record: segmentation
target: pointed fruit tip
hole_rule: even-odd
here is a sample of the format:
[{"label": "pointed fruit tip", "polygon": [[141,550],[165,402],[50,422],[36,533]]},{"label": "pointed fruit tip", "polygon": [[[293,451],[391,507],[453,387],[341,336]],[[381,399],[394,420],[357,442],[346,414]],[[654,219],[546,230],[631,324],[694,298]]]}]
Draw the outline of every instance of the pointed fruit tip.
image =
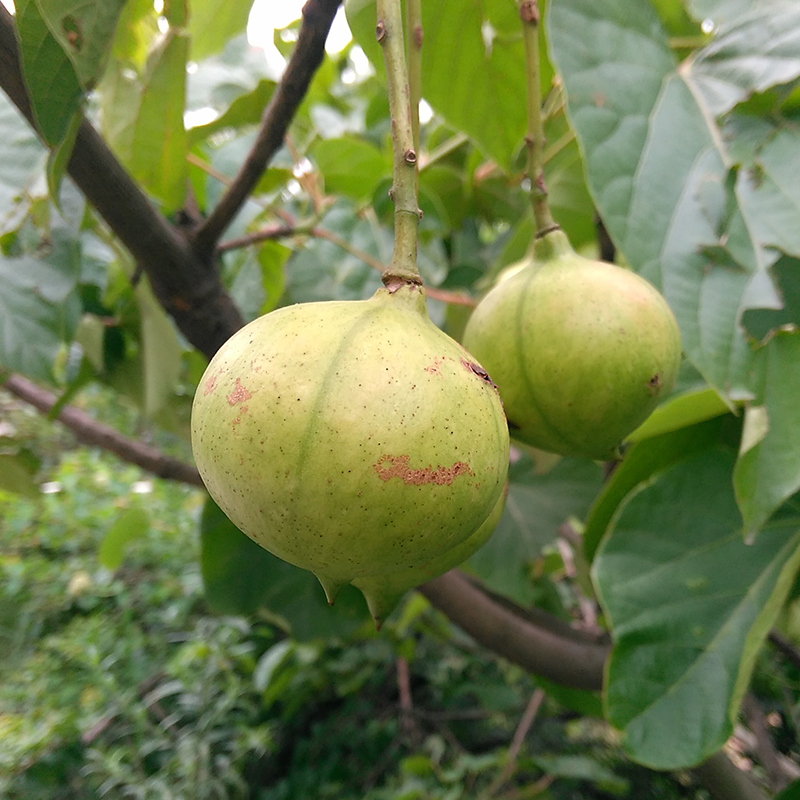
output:
[{"label": "pointed fruit tip", "polygon": [[340,590],[347,582],[334,580],[326,576],[322,576],[315,573],[315,575],[320,583],[325,593],[328,604],[333,606]]}]

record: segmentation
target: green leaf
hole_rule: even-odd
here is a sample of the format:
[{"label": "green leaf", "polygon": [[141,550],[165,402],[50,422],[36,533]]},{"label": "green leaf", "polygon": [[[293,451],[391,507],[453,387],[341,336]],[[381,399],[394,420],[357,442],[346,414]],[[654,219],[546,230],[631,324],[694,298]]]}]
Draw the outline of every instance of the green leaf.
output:
[{"label": "green leaf", "polygon": [[141,507],[131,507],[120,512],[103,538],[98,554],[98,559],[102,566],[109,570],[116,570],[123,562],[126,547],[131,540],[143,536],[148,532],[150,525],[149,514]]},{"label": "green leaf", "polygon": [[0,491],[10,492],[33,499],[40,497],[39,487],[34,479],[34,472],[31,468],[30,459],[17,453],[0,453]]},{"label": "green leaf", "polygon": [[0,222],[12,212],[15,199],[34,182],[46,160],[46,151],[29,125],[4,93],[0,95]]},{"label": "green leaf", "polygon": [[47,161],[46,173],[49,195],[55,205],[60,209],[59,201],[61,182],[65,175],[82,118],[82,114],[76,113],[70,122],[69,128],[61,142],[50,151]]},{"label": "green leaf", "polygon": [[196,62],[222,50],[230,38],[245,30],[253,0],[192,0],[189,22],[189,32],[191,40],[191,58]]},{"label": "green leaf", "polygon": [[[751,156],[743,158],[743,168],[739,170],[736,183],[736,196],[752,237],[761,247],[777,249],[787,254],[800,258],[800,226],[796,225],[800,213],[800,187],[792,178],[800,169],[800,133],[792,127],[775,127],[769,126],[759,132],[760,141]],[[739,120],[734,120],[726,129],[726,134],[742,138],[752,135],[752,129]]]},{"label": "green leaf", "polygon": [[773,86],[786,83],[800,76],[800,7],[792,0],[755,5],[748,13],[720,27],[713,41],[695,54],[687,66],[692,79],[702,93],[707,107],[715,117],[728,112],[755,92],[762,92]]},{"label": "green leaf", "polygon": [[731,477],[735,456],[729,450],[711,449],[675,465],[633,494],[618,514],[594,561],[593,575],[602,607],[611,625],[614,644],[608,665],[605,698],[608,722],[624,732],[624,747],[633,760],[655,769],[675,769],[698,764],[721,747],[732,732],[741,699],[748,684],[756,655],[791,586],[800,561],[800,519],[794,513],[774,521],[749,545],[742,536],[742,522],[733,493]]},{"label": "green leaf", "polygon": [[[747,306],[742,315],[742,323],[748,334],[760,344],[765,343],[778,329],[791,330],[800,329],[800,260],[783,254],[768,270],[758,273],[748,289]],[[755,280],[762,275],[762,280]]]},{"label": "green leaf", "polygon": [[237,129],[258,124],[275,88],[275,84],[272,80],[261,79],[252,91],[240,95],[233,100],[225,112],[211,122],[203,125],[190,128],[187,132],[188,141],[190,146],[206,139],[215,133],[230,128]]},{"label": "green leaf", "polygon": [[51,34],[70,61],[83,89],[89,91],[101,76],[113,41],[119,17],[126,0],[35,0],[39,10],[47,25]]},{"label": "green leaf", "polygon": [[746,533],[755,532],[784,501],[800,489],[800,441],[797,436],[800,425],[800,406],[797,402],[800,390],[800,333],[778,333],[763,349],[766,362],[766,379],[763,392],[747,410],[741,451],[735,472],[736,495],[744,519]]},{"label": "green leaf", "polygon": [[240,265],[230,289],[230,294],[241,311],[246,321],[250,321],[276,307],[282,295],[285,279],[283,268],[292,251],[277,242],[268,241],[256,247],[248,248],[239,255]]},{"label": "green leaf", "polygon": [[534,591],[529,577],[531,565],[541,554],[543,547],[556,539],[558,527],[571,516],[583,518],[602,485],[602,468],[587,459],[562,459],[548,473],[536,475],[534,462],[526,455],[511,466],[509,473],[509,486],[504,513],[490,540],[468,560],[469,566],[489,588],[510,598],[523,605],[530,604]]},{"label": "green leaf", "polygon": [[49,28],[36,0],[17,0],[15,18],[24,75],[38,128],[47,144],[54,147],[66,136],[71,119],[80,109],[83,92],[78,76],[72,63]]},{"label": "green leaf", "polygon": [[334,607],[328,607],[322,588],[312,573],[297,568],[272,555],[242,533],[232,524],[211,498],[207,497],[200,520],[201,547],[201,569],[208,602],[222,614],[248,614],[265,607],[286,620],[296,640],[334,636],[346,637],[364,624],[368,618],[366,606],[359,592],[349,585],[341,591]]},{"label": "green leaf", "polygon": [[16,258],[5,258],[0,255],[0,283],[4,289],[0,293],[0,366],[49,382],[53,381],[53,364],[64,342],[69,341],[78,324],[81,310],[77,289],[80,272],[80,250],[77,242],[69,238],[62,228],[54,228],[49,247],[38,259],[28,255]]},{"label": "green leaf", "polygon": [[168,400],[173,394],[180,375],[182,348],[174,325],[154,296],[148,282],[143,279],[137,284],[135,292],[141,319],[143,399],[143,410],[146,416],[152,419],[164,408]]},{"label": "green leaf", "polygon": [[[621,504],[631,492],[649,479],[679,462],[717,444],[724,436],[731,423],[731,418],[718,417],[694,426],[682,428],[645,439],[636,443],[627,450],[624,458],[593,503],[587,519],[583,538],[584,552],[588,560],[592,560],[601,541]],[[734,426],[733,436],[738,435],[738,427]]]},{"label": "green leaf", "polygon": [[104,135],[120,158],[139,182],[162,202],[165,212],[173,211],[181,205],[185,196],[188,168],[186,158],[187,138],[183,122],[188,44],[187,36],[171,28],[149,56],[142,76],[135,75],[128,64],[115,63],[101,86]]},{"label": "green leaf", "polygon": [[654,411],[627,439],[631,442],[636,442],[696,424],[726,413],[731,410],[724,400],[712,387],[693,389],[671,396]]},{"label": "green leaf", "polygon": [[344,194],[356,200],[370,197],[381,182],[391,175],[392,166],[390,156],[367,142],[351,137],[318,141],[310,152],[323,175],[326,193]]}]

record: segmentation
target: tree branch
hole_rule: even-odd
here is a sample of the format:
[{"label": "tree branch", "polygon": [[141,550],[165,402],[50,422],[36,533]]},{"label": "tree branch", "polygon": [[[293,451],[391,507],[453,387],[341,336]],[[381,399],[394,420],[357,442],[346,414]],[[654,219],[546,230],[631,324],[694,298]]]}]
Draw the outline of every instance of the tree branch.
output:
[{"label": "tree branch", "polygon": [[305,94],[313,76],[323,59],[325,41],[341,0],[308,0],[302,9],[303,19],[298,38],[285,72],[262,117],[260,130],[250,152],[213,212],[194,230],[193,239],[195,250],[205,257],[210,257],[223,232],[232,221],[253,190],[272,156],[281,145],[290,122]]},{"label": "tree branch", "polygon": [[[244,323],[240,313],[222,286],[212,258],[198,258],[187,241],[157,210],[112,153],[102,138],[85,118],[80,125],[67,171],[83,194],[129,251],[148,278],[155,295],[189,341],[209,358]],[[35,130],[35,121],[21,70],[13,17],[0,5],[0,86]]]},{"label": "tree branch", "polygon": [[608,645],[583,642],[531,623],[491,599],[456,569],[419,587],[419,591],[440,611],[483,646],[532,672],[565,686],[598,691],[602,688],[605,662],[609,652]]},{"label": "tree branch", "polygon": [[[116,430],[94,419],[82,410],[66,405],[56,418],[70,429],[80,442],[112,452],[125,461],[135,464],[159,477],[203,487],[199,473],[193,465],[165,455],[156,449],[136,440],[129,439]],[[46,415],[57,402],[56,396],[18,375],[11,375],[0,386]]]}]

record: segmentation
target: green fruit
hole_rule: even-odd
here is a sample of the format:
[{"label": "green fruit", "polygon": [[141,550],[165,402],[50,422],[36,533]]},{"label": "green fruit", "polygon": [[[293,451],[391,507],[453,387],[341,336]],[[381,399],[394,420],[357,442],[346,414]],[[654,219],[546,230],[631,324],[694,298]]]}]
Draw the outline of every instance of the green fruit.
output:
[{"label": "green fruit", "polygon": [[463,343],[484,365],[500,389],[512,437],[527,444],[556,453],[604,459],[612,458],[622,440],[646,419],[676,380],[681,358],[680,332],[668,304],[652,285],[635,273],[608,263],[586,259],[573,252],[564,233],[557,229],[538,240],[532,263],[496,285],[477,306],[466,327]]},{"label": "green fruit", "polygon": [[508,435],[498,391],[470,355],[429,321],[423,288],[406,283],[394,292],[381,288],[370,300],[303,304],[283,308],[253,321],[228,340],[212,360],[199,384],[192,411],[192,444],[198,469],[211,496],[241,531],[282,559],[315,573],[332,603],[339,588],[355,579],[418,567],[467,539],[490,514],[501,494],[507,471]]},{"label": "green fruit", "polygon": [[464,562],[480,548],[491,536],[498,524],[504,509],[506,492],[503,491],[489,517],[466,539],[454,547],[418,566],[378,576],[368,576],[355,579],[352,583],[364,593],[371,614],[378,628],[396,606],[405,592],[437,577]]}]

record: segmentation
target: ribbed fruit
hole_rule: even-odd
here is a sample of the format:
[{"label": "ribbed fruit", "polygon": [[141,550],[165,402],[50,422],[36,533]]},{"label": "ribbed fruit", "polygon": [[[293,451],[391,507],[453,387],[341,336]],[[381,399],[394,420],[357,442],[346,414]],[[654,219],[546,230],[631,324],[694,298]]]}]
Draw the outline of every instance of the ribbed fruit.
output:
[{"label": "ribbed fruit", "polygon": [[429,321],[423,288],[408,283],[393,292],[381,288],[370,300],[303,304],[282,308],[250,323],[226,342],[210,363],[198,387],[192,411],[192,443],[197,466],[210,495],[241,530],[272,553],[317,575],[332,603],[339,588],[361,576],[373,576],[418,567],[467,539],[491,513],[502,491],[507,471],[508,434],[497,389],[470,355]]},{"label": "ribbed fruit", "polygon": [[666,301],[651,284],[631,271],[608,263],[585,259],[574,252],[564,234],[559,229],[538,240],[532,263],[496,285],[479,303],[467,325],[462,342],[488,370],[500,390],[513,439],[556,453],[603,459],[612,458],[623,439],[644,421],[675,383],[681,359],[680,331]]},{"label": "ribbed fruit", "polygon": [[497,526],[504,510],[506,492],[503,491],[490,515],[478,528],[475,532],[456,546],[418,566],[382,575],[356,578],[353,583],[365,596],[370,612],[378,628],[400,600],[405,592],[437,577],[464,562],[486,543]]}]

